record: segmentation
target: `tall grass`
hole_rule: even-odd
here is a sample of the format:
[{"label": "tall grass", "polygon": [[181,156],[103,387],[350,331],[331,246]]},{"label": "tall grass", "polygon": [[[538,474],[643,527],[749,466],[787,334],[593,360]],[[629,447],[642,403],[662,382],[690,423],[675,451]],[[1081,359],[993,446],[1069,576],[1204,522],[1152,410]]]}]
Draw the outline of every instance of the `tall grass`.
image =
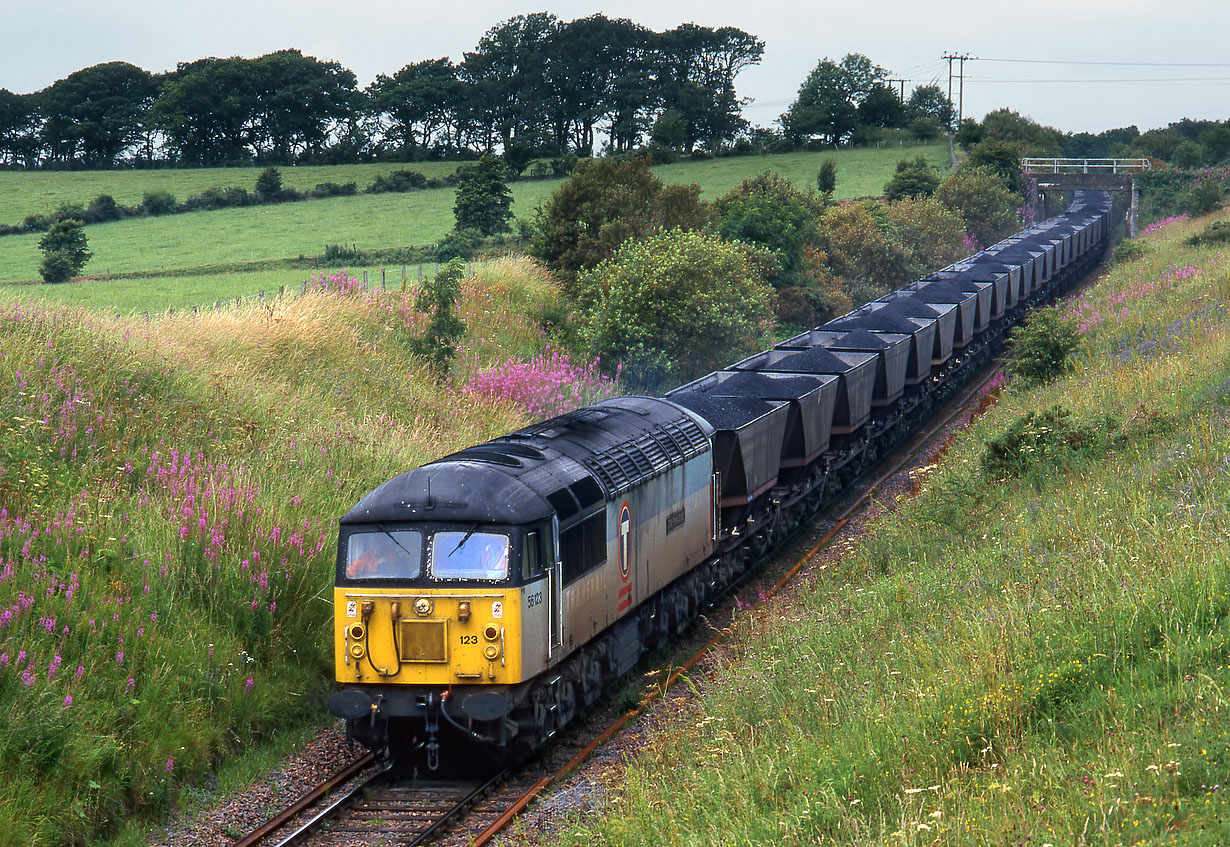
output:
[{"label": "tall grass", "polygon": [[[995,406],[954,442],[942,462],[919,477],[920,495],[874,524],[849,554],[825,562],[793,598],[742,612],[710,678],[677,721],[651,733],[602,818],[569,821],[560,840],[563,844],[1105,844],[1230,842],[1230,633],[1230,473],[1230,263],[1221,253],[1180,246],[1196,225],[1178,221],[1155,235],[1150,257],[1118,266],[1074,306],[1088,318],[1078,370],[1041,392],[1008,386]],[[1076,424],[1100,427],[1114,437],[1077,440],[1024,461],[1024,472],[1004,480],[983,470],[986,447],[1024,416],[1059,405]]]},{"label": "tall grass", "polygon": [[[0,841],[34,845],[79,843],[115,832],[127,819],[158,819],[184,784],[201,780],[220,757],[318,718],[331,675],[330,603],[336,521],[364,492],[407,468],[526,423],[522,408],[440,386],[406,350],[423,320],[412,308],[413,297],[367,293],[344,275],[333,275],[304,297],[261,306],[158,318],[102,318],[85,310],[14,304],[0,310],[0,759]],[[545,343],[519,323],[525,310],[547,308],[556,289],[513,262],[499,290],[516,309],[506,312],[479,281],[468,282],[467,309],[488,312],[476,361],[486,368],[502,361],[484,350],[530,350]]]}]

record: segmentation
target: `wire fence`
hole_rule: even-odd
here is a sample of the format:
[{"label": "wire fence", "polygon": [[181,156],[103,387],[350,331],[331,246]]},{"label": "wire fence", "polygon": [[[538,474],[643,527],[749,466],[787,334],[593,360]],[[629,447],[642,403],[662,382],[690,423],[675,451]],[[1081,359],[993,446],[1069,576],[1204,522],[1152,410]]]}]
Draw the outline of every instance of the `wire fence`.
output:
[{"label": "wire fence", "polygon": [[[146,320],[183,314],[197,314],[210,311],[220,311],[225,308],[241,308],[245,305],[272,303],[289,296],[303,296],[313,291],[336,290],[336,286],[328,285],[328,277],[314,276],[297,284],[281,285],[276,288],[262,289],[258,293],[217,300],[210,304],[203,304],[180,308],[170,307],[164,310],[146,310],[140,313]],[[415,290],[427,279],[431,279],[439,273],[440,262],[427,264],[421,263],[416,266],[403,265],[398,268],[381,268],[379,272],[363,270],[360,276],[347,276],[357,282],[354,286],[346,286],[351,290],[405,293],[409,290]],[[465,262],[465,274],[469,273],[474,263]],[[116,319],[122,316],[117,312]]]}]

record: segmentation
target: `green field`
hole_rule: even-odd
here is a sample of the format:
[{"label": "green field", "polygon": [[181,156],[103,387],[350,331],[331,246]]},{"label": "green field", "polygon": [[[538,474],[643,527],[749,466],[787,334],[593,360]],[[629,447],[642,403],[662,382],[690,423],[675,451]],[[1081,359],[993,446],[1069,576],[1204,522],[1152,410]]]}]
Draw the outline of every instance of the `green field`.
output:
[{"label": "green field", "polygon": [[[353,244],[364,250],[426,245],[436,241],[452,228],[453,189],[437,189],[400,194],[366,195],[120,221],[86,227],[93,258],[84,270],[88,275],[149,274],[142,304],[127,304],[127,308],[160,308],[183,300],[178,279],[159,279],[171,272],[199,276],[236,270],[236,264],[322,255],[326,244]],[[745,178],[772,169],[801,185],[812,186],[821,161],[830,155],[838,161],[838,198],[878,194],[900,158],[924,154],[941,168],[947,160],[946,146],[921,148],[887,148],[718,159],[661,166],[655,170],[664,181],[699,183],[707,199],[716,197]],[[0,195],[14,210],[11,218],[49,209],[65,198],[81,203],[108,189],[121,202],[138,201],[141,191],[165,188],[181,198],[217,184],[247,184],[255,180],[255,169],[242,170],[60,173],[0,173]],[[0,237],[0,284],[38,280],[38,235]],[[335,168],[285,168],[284,183],[306,188],[322,181],[370,181],[377,169],[392,170],[392,166],[339,166]],[[556,180],[531,180],[513,183],[514,214],[525,219],[556,188]],[[28,289],[17,296],[32,296]]]}]

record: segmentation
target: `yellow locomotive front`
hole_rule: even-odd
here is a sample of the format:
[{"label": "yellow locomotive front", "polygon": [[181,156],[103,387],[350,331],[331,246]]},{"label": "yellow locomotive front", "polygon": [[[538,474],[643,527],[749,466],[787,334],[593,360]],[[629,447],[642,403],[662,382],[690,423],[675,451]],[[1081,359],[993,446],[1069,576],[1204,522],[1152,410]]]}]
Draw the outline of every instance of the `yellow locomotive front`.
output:
[{"label": "yellow locomotive front", "polygon": [[[403,475],[365,498],[341,523],[334,594],[335,679],[343,687],[329,698],[329,710],[346,720],[350,735],[379,753],[401,759],[422,759],[430,767],[436,767],[441,736],[459,735],[495,748],[506,748],[533,717],[529,696],[532,681],[558,654],[558,639],[552,639],[551,617],[558,615],[558,570],[555,566],[553,514],[548,504],[520,485],[478,463],[435,464]],[[421,482],[422,501],[401,496]],[[445,498],[429,493],[428,470],[436,477],[435,487]],[[476,495],[479,490],[496,495],[494,500]],[[399,493],[391,501],[389,486]]]}]

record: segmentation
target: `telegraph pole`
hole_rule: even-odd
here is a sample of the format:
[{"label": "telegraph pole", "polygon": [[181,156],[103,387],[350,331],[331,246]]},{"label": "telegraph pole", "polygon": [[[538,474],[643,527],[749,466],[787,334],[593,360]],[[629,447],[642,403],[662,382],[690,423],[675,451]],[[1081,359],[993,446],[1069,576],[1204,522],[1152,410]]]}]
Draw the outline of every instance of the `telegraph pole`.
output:
[{"label": "telegraph pole", "polygon": [[949,53],[940,57],[948,62],[948,99],[951,104],[952,98],[953,61],[959,62],[958,69],[959,78],[958,113],[958,128],[963,117],[963,101],[964,61],[976,58],[967,53],[959,54]]},{"label": "telegraph pole", "polygon": [[890,88],[892,83],[900,83],[900,100],[904,103],[904,85],[908,80],[904,79],[894,78],[890,78],[886,80],[890,85]]}]

